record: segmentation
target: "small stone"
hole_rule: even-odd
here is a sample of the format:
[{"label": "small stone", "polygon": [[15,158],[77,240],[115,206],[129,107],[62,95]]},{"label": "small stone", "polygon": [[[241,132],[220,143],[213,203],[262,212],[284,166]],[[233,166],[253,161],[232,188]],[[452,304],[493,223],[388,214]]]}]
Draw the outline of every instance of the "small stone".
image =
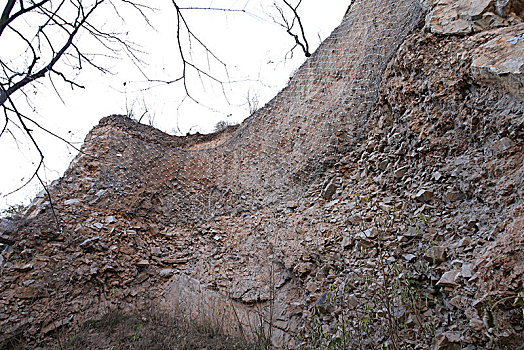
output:
[{"label": "small stone", "polygon": [[437,171],[432,174],[432,178],[434,181],[438,181],[442,178],[442,174],[438,171]]},{"label": "small stone", "polygon": [[432,346],[431,350],[456,350],[460,349],[459,343],[460,343],[460,332],[446,332],[441,334],[440,334],[435,337]]},{"label": "small stone", "polygon": [[162,262],[166,264],[176,265],[177,264],[183,264],[187,263],[189,259],[188,258],[180,257],[168,257],[163,259],[162,258]]},{"label": "small stone", "polygon": [[430,202],[434,195],[433,194],[431,191],[425,189],[421,189],[416,193],[415,198],[420,201],[424,203]]},{"label": "small stone", "polygon": [[307,290],[312,294],[317,292],[320,288],[319,284],[316,282],[312,280],[310,280],[306,285],[306,290]]},{"label": "small stone", "polygon": [[76,199],[69,199],[64,202],[64,205],[68,206],[71,205],[75,205],[80,203],[80,200],[75,198]]},{"label": "small stone", "polygon": [[314,309],[323,314],[328,314],[332,312],[334,308],[333,301],[333,297],[332,293],[328,292],[324,292],[315,303],[314,305]]},{"label": "small stone", "polygon": [[14,264],[13,269],[20,272],[25,272],[30,270],[33,269],[33,265],[31,264],[26,264],[22,265],[15,265]]},{"label": "small stone", "polygon": [[495,142],[491,145],[491,147],[493,154],[497,155],[511,148],[515,145],[514,141],[507,137],[505,137]]},{"label": "small stone", "polygon": [[160,277],[165,278],[171,277],[174,273],[174,271],[173,269],[165,268],[167,269],[162,269],[159,273]]},{"label": "small stone", "polygon": [[397,178],[401,178],[406,174],[409,169],[409,166],[406,165],[406,166],[401,167],[395,170],[394,172],[394,176]]},{"label": "small stone", "polygon": [[411,226],[409,226],[407,230],[404,234],[405,237],[411,238],[422,237],[423,234],[422,229],[421,227]]},{"label": "small stone", "polygon": [[335,182],[335,180],[334,178],[329,181],[329,182],[324,188],[322,191],[321,196],[326,200],[331,200],[337,189],[337,186]]},{"label": "small stone", "polygon": [[89,250],[94,248],[95,243],[97,243],[100,239],[99,235],[94,237],[90,238],[83,241],[80,245],[81,248],[85,250]]},{"label": "small stone", "polygon": [[457,246],[460,248],[462,248],[470,246],[471,242],[469,238],[465,237],[466,238],[462,238],[458,243]]},{"label": "small stone", "polygon": [[341,244],[344,249],[348,248],[351,244],[351,240],[349,236],[345,236],[342,241]]},{"label": "small stone", "polygon": [[336,199],[331,201],[325,205],[326,208],[330,208],[334,206],[338,203],[339,203],[340,200],[338,199]]},{"label": "small stone", "polygon": [[463,261],[459,260],[460,259],[456,259],[451,262],[451,266],[455,269],[460,269],[462,267]]},{"label": "small stone", "polygon": [[139,283],[143,283],[145,281],[149,278],[149,275],[146,273],[143,272],[139,274],[136,278],[136,283],[141,284]]},{"label": "small stone", "polygon": [[114,223],[116,220],[114,216],[107,216],[105,220],[106,223],[109,224]]},{"label": "small stone", "polygon": [[442,276],[436,284],[437,286],[448,287],[452,287],[456,285],[456,279],[461,270],[456,269],[452,269],[454,270],[448,271],[442,275]]},{"label": "small stone", "polygon": [[134,264],[139,267],[148,267],[149,265],[149,261],[144,259],[141,260]]},{"label": "small stone", "polygon": [[[0,243],[0,253],[5,252],[9,253],[10,252],[12,251],[12,247],[8,244],[4,243]],[[1,240],[1,236],[0,238]]]},{"label": "small stone", "polygon": [[482,320],[477,318],[473,318],[475,319],[471,319],[469,324],[472,329],[479,331],[483,331],[484,329],[484,324]]},{"label": "small stone", "polygon": [[59,328],[64,326],[68,324],[72,321],[73,317],[74,316],[69,316],[71,317],[63,318],[65,319],[55,321],[49,324],[42,329],[42,332],[45,334],[51,333]]},{"label": "small stone", "polygon": [[162,255],[162,251],[160,247],[151,247],[151,254],[157,256],[158,256]]},{"label": "small stone", "polygon": [[373,227],[364,231],[358,232],[359,233],[355,234],[355,237],[362,239],[374,238],[377,237],[378,233],[379,233],[377,228]]},{"label": "small stone", "polygon": [[357,241],[356,248],[360,250],[361,249],[366,249],[370,248],[374,246],[374,242],[368,239],[361,239]]},{"label": "small stone", "polygon": [[461,192],[456,190],[450,190],[445,193],[446,198],[449,202],[453,202],[461,200],[466,196]]},{"label": "small stone", "polygon": [[472,276],[472,264],[463,264],[461,270],[461,276],[464,278],[471,278]]},{"label": "small stone", "polygon": [[404,254],[403,256],[405,260],[408,260],[406,261],[410,262],[416,258],[416,256],[412,254]]},{"label": "small stone", "polygon": [[362,216],[358,214],[354,214],[356,215],[353,215],[348,218],[348,222],[354,225],[356,225],[360,224],[363,220]]},{"label": "small stone", "polygon": [[104,226],[102,223],[98,222],[96,223],[94,223],[93,226],[94,227],[98,229],[102,229]]},{"label": "small stone", "polygon": [[383,160],[378,163],[378,168],[383,171],[385,171],[387,168],[389,164],[389,160]]},{"label": "small stone", "polygon": [[440,263],[445,261],[446,259],[446,247],[438,246],[433,246],[429,248],[428,248],[424,256],[424,259],[429,262],[434,263]]},{"label": "small stone", "polygon": [[464,307],[462,300],[463,302],[463,297],[459,295],[454,297],[449,301],[449,304],[460,310],[462,310]]},{"label": "small stone", "polygon": [[26,287],[18,288],[16,291],[16,295],[18,298],[25,299],[34,299],[40,296],[41,289],[33,286],[29,286],[31,287]]}]

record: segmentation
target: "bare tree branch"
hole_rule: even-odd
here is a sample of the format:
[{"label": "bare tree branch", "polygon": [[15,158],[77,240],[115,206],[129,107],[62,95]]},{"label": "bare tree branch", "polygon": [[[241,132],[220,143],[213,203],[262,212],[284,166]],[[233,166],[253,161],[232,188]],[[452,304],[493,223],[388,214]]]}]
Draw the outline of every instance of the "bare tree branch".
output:
[{"label": "bare tree branch", "polygon": [[[298,8],[301,4],[302,0],[299,1],[296,6],[293,7],[287,0],[282,0],[285,5],[292,11],[293,15],[291,23],[281,7],[280,8],[275,1],[274,6],[278,11],[280,16],[280,20],[278,20],[272,16],[274,22],[285,29],[288,34],[295,40],[295,44],[291,50],[290,49],[291,54],[296,47],[300,47],[306,57],[310,57],[311,55],[308,42],[305,35],[305,31],[302,22],[301,18],[298,13]],[[293,28],[295,24],[295,21],[299,24],[300,35],[293,33]]]},{"label": "bare tree branch", "polygon": [[98,0],[88,12],[83,16],[70,34],[66,42],[58,52],[54,56],[49,63],[34,74],[28,74],[22,79],[13,85],[6,91],[4,90],[0,91],[0,106],[3,106],[12,94],[35,80],[44,77],[46,73],[52,70],[55,65],[65,53],[67,49],[71,46],[76,35],[86,22],[89,17],[100,4],[104,2],[104,0]]},{"label": "bare tree branch", "polygon": [[0,36],[6,27],[18,17],[24,14],[32,11],[35,9],[40,7],[46,3],[51,0],[43,0],[39,3],[35,3],[27,8],[22,8],[17,12],[11,16],[10,14],[16,1],[17,0],[9,0],[5,7],[0,20]]}]

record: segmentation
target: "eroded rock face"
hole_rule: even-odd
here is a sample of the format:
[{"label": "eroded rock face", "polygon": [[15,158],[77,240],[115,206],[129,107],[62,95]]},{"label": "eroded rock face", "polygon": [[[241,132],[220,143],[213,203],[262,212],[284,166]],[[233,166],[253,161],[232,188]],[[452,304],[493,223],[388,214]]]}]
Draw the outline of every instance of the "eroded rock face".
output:
[{"label": "eroded rock face", "polygon": [[[14,339],[26,339],[33,344],[48,341],[60,330],[73,331],[86,320],[112,309],[128,310],[153,302],[166,307],[182,305],[187,315],[214,318],[220,311],[231,332],[272,331],[274,344],[317,349],[343,340],[350,346],[374,349],[391,340],[387,328],[397,325],[399,345],[444,348],[484,348],[490,340],[514,349],[524,340],[518,312],[507,305],[498,311],[500,328],[487,331],[482,318],[496,300],[520,292],[524,282],[522,268],[522,229],[524,186],[524,102],[517,84],[504,83],[504,79],[518,79],[520,41],[510,42],[523,28],[518,24],[459,36],[425,31],[415,27],[422,15],[412,1],[389,4],[387,15],[375,0],[359,5],[355,3],[340,26],[321,49],[327,60],[314,59],[305,64],[292,83],[297,89],[284,90],[261,120],[253,118],[223,138],[219,134],[198,140],[178,139],[118,116],[106,118],[90,133],[80,154],[52,192],[62,231],[56,230],[49,204],[44,198],[35,200],[24,221],[2,221],[0,228],[2,279],[0,286],[0,341],[7,344]],[[458,8],[457,17],[474,21],[501,2],[470,1],[477,10]],[[335,138],[304,134],[304,130],[322,119],[339,136]],[[311,144],[323,149],[321,167],[301,167],[312,153],[299,153]],[[377,23],[387,22],[390,15],[397,23],[387,28],[388,45],[374,38]],[[297,162],[301,171],[312,170],[302,177],[284,171]],[[378,86],[364,95],[361,89],[373,80]],[[367,316],[366,333],[362,333],[362,316]],[[301,191],[288,190],[296,180]],[[305,101],[310,108],[296,105],[296,100]],[[364,35],[362,42],[347,39]],[[219,147],[204,150],[203,143]],[[354,96],[366,99],[359,105]]]},{"label": "eroded rock face", "polygon": [[520,24],[512,27],[494,30],[490,33],[491,39],[472,52],[472,59],[471,68],[474,79],[483,84],[490,85],[505,90],[510,93],[521,98],[524,98],[524,24]]},{"label": "eroded rock face", "polygon": [[521,17],[522,5],[520,1],[496,0],[439,0],[434,4],[432,9],[428,14],[426,18],[426,26],[431,32],[439,34],[451,34],[460,35],[469,34],[496,27],[500,27],[521,22]]}]

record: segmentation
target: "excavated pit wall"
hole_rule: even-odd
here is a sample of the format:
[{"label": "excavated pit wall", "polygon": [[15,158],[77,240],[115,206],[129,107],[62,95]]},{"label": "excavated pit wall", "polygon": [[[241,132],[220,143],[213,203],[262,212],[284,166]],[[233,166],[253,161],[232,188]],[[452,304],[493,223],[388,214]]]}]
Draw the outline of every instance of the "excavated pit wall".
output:
[{"label": "excavated pit wall", "polygon": [[[333,163],[348,134],[356,133],[375,100],[382,73],[388,61],[408,33],[422,19],[422,9],[417,0],[394,1],[355,1],[340,25],[291,79],[288,86],[266,105],[252,116],[217,147],[194,151],[195,146],[179,147],[183,142],[172,136],[159,133],[125,119],[114,117],[106,118],[93,130],[83,146],[83,153],[73,162],[64,179],[80,179],[82,169],[97,169],[96,188],[90,189],[90,194],[94,205],[143,214],[158,212],[171,222],[202,222],[224,213],[263,207],[271,203],[299,198],[310,183],[322,173],[326,166]],[[129,127],[140,131],[130,134]],[[97,154],[96,160],[87,154]]]},{"label": "excavated pit wall", "polygon": [[[403,342],[440,349],[459,346],[482,349],[494,335],[510,347],[522,339],[522,327],[489,334],[482,324],[482,311],[489,307],[489,298],[503,298],[522,290],[522,182],[523,102],[519,92],[522,24],[514,17],[496,19],[495,27],[480,27],[477,16],[465,27],[476,28],[479,34],[431,33],[434,16],[449,16],[455,9],[452,1],[441,0],[426,18],[426,31],[419,28],[403,39],[410,29],[401,25],[418,21],[401,13],[412,10],[421,18],[414,1],[381,6],[381,1],[355,3],[335,33],[298,72],[288,88],[243,125],[219,135],[176,138],[121,117],[106,118],[88,136],[83,151],[92,155],[80,154],[52,192],[63,233],[56,232],[46,199],[38,199],[29,210],[27,227],[19,229],[1,226],[1,239],[14,247],[7,256],[1,289],[0,323],[6,330],[0,340],[19,338],[39,342],[65,329],[75,330],[84,321],[108,310],[136,308],[145,300],[161,301],[168,309],[185,304],[185,313],[195,317],[224,315],[231,329],[238,330],[238,319],[248,331],[259,332],[270,319],[274,344],[290,344],[299,329],[316,318],[315,308],[324,311],[319,317],[322,333],[338,332],[335,323],[348,318],[357,323],[370,304],[381,288],[380,261],[398,265],[413,274],[427,303],[418,316],[424,329],[435,327],[435,335],[407,327],[398,331]],[[397,222],[379,238],[376,232],[361,229],[386,215],[394,207],[409,220],[424,214],[429,221],[416,228]],[[387,336],[381,321],[366,340],[376,349]],[[348,305],[330,304],[329,292],[348,290]],[[499,316],[497,327],[518,324],[520,315],[510,308],[507,319]],[[413,325],[411,311],[398,304],[400,322]],[[492,5],[485,1],[481,11],[489,19]],[[373,202],[361,204],[359,193],[373,198]],[[461,6],[479,6],[480,2],[460,1]],[[235,311],[224,314],[223,309],[233,306]],[[417,271],[414,266],[427,266],[427,270]]]}]

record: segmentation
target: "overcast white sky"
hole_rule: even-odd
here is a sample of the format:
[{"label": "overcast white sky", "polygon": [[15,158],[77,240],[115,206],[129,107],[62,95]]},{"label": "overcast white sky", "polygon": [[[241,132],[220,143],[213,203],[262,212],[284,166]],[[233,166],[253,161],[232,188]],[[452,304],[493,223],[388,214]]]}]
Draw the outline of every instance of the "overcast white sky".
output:
[{"label": "overcast white sky", "polygon": [[[30,95],[34,111],[19,97],[17,101],[24,111],[48,129],[80,146],[88,131],[107,115],[133,113],[139,117],[146,109],[150,112],[143,117],[142,123],[152,123],[155,127],[172,134],[184,134],[188,132],[211,132],[218,121],[241,122],[250,114],[246,96],[258,96],[260,108],[284,87],[293,71],[306,59],[298,48],[291,59],[283,59],[293,45],[293,39],[271,19],[270,14],[275,14],[272,0],[203,1],[185,0],[179,4],[206,7],[222,7],[245,9],[247,13],[233,13],[193,10],[186,13],[186,19],[194,32],[227,66],[228,78],[235,83],[225,85],[226,99],[220,86],[205,79],[201,82],[196,75],[191,75],[190,91],[201,104],[196,104],[188,100],[182,103],[184,92],[179,85],[147,84],[144,73],[151,79],[172,79],[179,75],[180,64],[176,51],[176,28],[175,13],[169,1],[157,2],[158,12],[150,16],[155,29],[150,28],[137,15],[125,13],[126,23],[119,23],[117,19],[100,16],[95,19],[103,26],[115,25],[140,47],[142,60],[146,63],[139,69],[128,60],[108,60],[107,65],[114,74],[104,75],[86,68],[76,79],[87,88],[71,90],[67,84],[58,83],[59,96],[45,78]],[[38,156],[29,146],[28,139],[19,133],[17,141],[5,135],[0,138],[0,209],[19,203],[27,204],[42,187],[35,181],[16,194],[5,195],[21,185],[33,172]],[[304,0],[299,8],[312,53],[340,22],[349,4],[350,0]],[[55,138],[35,130],[35,136],[45,153],[46,168],[40,174],[48,182],[60,177],[76,154],[74,150]],[[194,47],[193,58],[206,65],[204,51]],[[226,76],[219,64],[211,62],[212,71],[221,77]],[[3,36],[0,40],[0,57],[10,44]],[[88,38],[81,38],[89,49]],[[5,1],[0,1],[0,8],[3,9]]]}]

